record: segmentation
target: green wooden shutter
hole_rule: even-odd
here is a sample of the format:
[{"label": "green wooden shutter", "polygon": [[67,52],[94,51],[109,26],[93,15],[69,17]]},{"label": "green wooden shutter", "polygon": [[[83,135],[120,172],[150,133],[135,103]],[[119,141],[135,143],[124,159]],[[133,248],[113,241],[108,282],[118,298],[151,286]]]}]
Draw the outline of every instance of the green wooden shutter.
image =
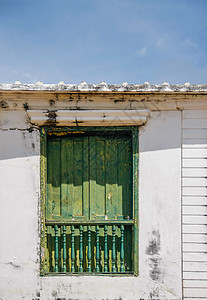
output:
[{"label": "green wooden shutter", "polygon": [[133,272],[133,232],[134,228],[133,201],[133,162],[132,139],[131,134],[126,133],[108,132],[99,132],[88,132],[81,134],[69,134],[58,136],[52,134],[47,137],[47,172],[46,223],[45,269],[47,273],[60,272],[80,273],[85,272],[100,272],[104,273],[117,272]]},{"label": "green wooden shutter", "polygon": [[46,219],[73,219],[94,220],[111,220],[132,218],[132,184],[131,180],[132,170],[132,162],[131,139],[126,137],[102,136],[88,136],[78,137],[71,136],[59,138],[49,138],[48,143],[48,183],[47,210]]}]

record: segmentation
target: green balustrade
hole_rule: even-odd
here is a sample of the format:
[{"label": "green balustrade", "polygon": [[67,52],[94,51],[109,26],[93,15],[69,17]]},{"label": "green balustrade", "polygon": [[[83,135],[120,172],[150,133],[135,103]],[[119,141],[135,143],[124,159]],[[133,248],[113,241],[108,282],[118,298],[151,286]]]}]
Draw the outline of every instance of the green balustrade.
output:
[{"label": "green balustrade", "polygon": [[65,272],[66,272],[66,227],[64,224],[63,229],[63,266],[62,271]]},{"label": "green balustrade", "polygon": [[54,226],[55,234],[55,272],[59,272],[58,262],[59,254],[58,252],[59,248],[58,233],[58,226],[56,225]]},{"label": "green balustrade", "polygon": [[75,252],[74,233],[75,229],[73,224],[71,227],[71,272],[75,272]]},{"label": "green balustrade", "polygon": [[108,229],[107,225],[105,225],[104,228],[104,272],[108,272],[108,239],[107,235]]},{"label": "green balustrade", "polygon": [[124,225],[121,225],[120,230],[121,228],[121,234],[120,249],[120,272],[124,272],[125,271],[124,264]]},{"label": "green balustrade", "polygon": [[112,227],[112,272],[116,272],[115,259],[116,261],[116,238],[115,233],[116,235],[116,228],[114,224]]},{"label": "green balustrade", "polygon": [[100,248],[99,239],[99,225],[96,225],[96,272],[99,273],[100,271],[100,251],[99,246]]},{"label": "green balustrade", "polygon": [[83,227],[84,226],[80,225],[79,230],[79,242],[80,240],[79,245],[79,272],[83,272]]},{"label": "green balustrade", "polygon": [[87,271],[90,272],[91,272],[91,228],[89,225],[87,229],[88,233],[88,254],[87,252],[88,256],[87,254],[88,258],[88,266]]}]

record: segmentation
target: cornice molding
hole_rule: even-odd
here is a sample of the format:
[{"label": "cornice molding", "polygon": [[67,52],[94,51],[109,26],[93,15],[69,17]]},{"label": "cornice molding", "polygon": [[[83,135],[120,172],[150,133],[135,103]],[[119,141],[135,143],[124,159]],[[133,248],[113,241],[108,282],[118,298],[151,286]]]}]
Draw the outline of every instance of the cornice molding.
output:
[{"label": "cornice molding", "polygon": [[27,110],[28,117],[30,118],[30,122],[35,125],[41,126],[49,124],[55,124],[59,126],[75,126],[73,125],[85,126],[139,126],[145,124],[150,114],[150,110],[144,109],[142,110],[58,110],[54,111],[40,110]]}]

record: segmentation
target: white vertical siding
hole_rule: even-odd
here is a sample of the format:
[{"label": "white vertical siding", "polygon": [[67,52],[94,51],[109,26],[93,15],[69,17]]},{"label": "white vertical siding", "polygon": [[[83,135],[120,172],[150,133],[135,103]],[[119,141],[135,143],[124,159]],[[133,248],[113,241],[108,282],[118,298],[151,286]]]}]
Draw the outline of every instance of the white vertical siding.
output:
[{"label": "white vertical siding", "polygon": [[182,125],[182,219],[183,241],[183,289],[184,299],[207,299],[207,110],[187,110],[183,112]]}]

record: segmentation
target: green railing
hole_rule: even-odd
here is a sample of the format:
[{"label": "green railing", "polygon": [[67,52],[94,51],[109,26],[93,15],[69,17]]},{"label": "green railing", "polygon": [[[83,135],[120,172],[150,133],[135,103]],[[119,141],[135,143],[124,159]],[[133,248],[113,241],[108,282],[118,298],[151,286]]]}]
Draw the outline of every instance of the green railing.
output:
[{"label": "green railing", "polygon": [[62,222],[50,221],[46,222],[45,229],[45,273],[59,274],[60,273],[133,273],[133,246],[133,234],[134,222],[130,220],[121,222],[117,221],[112,222],[107,221],[97,222],[91,221],[75,222]]}]

